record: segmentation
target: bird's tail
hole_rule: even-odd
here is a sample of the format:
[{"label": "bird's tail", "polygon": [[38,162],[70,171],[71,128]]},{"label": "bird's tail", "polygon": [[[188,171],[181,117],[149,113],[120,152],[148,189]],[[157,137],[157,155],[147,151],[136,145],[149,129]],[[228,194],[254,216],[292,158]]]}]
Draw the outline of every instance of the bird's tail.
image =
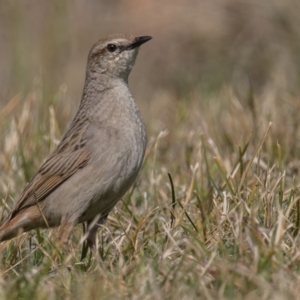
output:
[{"label": "bird's tail", "polygon": [[36,214],[31,213],[30,208],[18,214],[13,217],[9,217],[5,222],[0,228],[0,242],[8,240],[13,238],[21,234],[37,227],[41,227],[41,216]]}]

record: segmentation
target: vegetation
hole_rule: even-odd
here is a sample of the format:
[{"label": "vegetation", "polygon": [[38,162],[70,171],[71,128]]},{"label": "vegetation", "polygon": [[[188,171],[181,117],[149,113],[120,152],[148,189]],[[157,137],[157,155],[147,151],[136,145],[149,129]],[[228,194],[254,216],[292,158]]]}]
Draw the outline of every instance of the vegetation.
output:
[{"label": "vegetation", "polygon": [[[161,62],[151,67],[144,52],[158,50],[153,55],[160,56],[154,32],[147,32],[146,19],[142,33],[154,35],[152,48],[142,50],[130,82],[147,123],[149,141],[143,168],[136,183],[112,212],[98,234],[99,259],[90,255],[80,262],[82,227],[77,226],[71,238],[68,251],[61,249],[56,240],[57,229],[36,230],[1,244],[0,299],[298,299],[300,291],[300,207],[299,176],[300,166],[299,123],[300,97],[298,67],[284,62],[291,61],[298,48],[299,36],[293,21],[292,1],[286,1],[285,19],[278,17],[278,10],[272,9],[273,27],[262,27],[261,32],[280,27],[282,36],[289,37],[289,45],[282,43],[282,48],[275,56],[269,55],[267,42],[281,43],[274,38],[266,41],[263,55],[257,49],[248,56],[241,50],[251,49],[245,37],[231,44],[230,35],[220,44],[222,51],[209,54],[206,50],[214,45],[212,28],[206,46],[198,48],[195,31],[191,32],[190,41],[182,31],[182,44],[172,41],[177,53],[171,67],[167,68],[169,60],[165,60],[166,72]],[[1,222],[5,219],[18,196],[47,156],[60,140],[77,108],[71,100],[70,84],[52,82],[52,86],[47,85],[46,78],[40,74],[30,78],[19,72],[2,102],[0,113],[0,184]],[[200,76],[196,67],[202,60],[195,55],[188,58],[196,65],[181,72],[186,45],[190,45],[194,53],[202,53],[208,61]],[[237,12],[243,11],[241,1],[229,2]],[[140,81],[147,81],[147,65],[152,70],[147,88]],[[155,76],[167,81],[165,88],[155,80]],[[49,72],[54,75],[62,71],[53,67]],[[224,54],[226,49],[233,49],[229,58]],[[15,64],[15,72],[22,69],[22,65]],[[240,58],[238,67],[233,57]],[[239,81],[233,80],[237,70]],[[263,72],[254,73],[259,67]],[[83,68],[75,71],[83,74]],[[16,53],[21,61],[25,58]],[[215,60],[222,64],[216,67]],[[286,57],[278,53],[289,53]],[[66,17],[62,12],[60,20]],[[270,1],[275,7],[276,1]]]}]

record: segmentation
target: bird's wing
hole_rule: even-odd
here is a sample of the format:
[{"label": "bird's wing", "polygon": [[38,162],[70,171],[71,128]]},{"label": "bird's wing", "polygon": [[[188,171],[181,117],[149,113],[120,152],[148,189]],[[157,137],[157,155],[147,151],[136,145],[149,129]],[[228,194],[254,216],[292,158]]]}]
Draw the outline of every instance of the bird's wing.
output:
[{"label": "bird's wing", "polygon": [[85,143],[85,139],[83,137],[85,131],[82,127],[77,131],[69,132],[61,142],[53,153],[43,165],[35,176],[27,186],[16,204],[10,216],[10,220],[19,212],[41,201],[61,184],[74,174],[77,170],[85,167],[90,159],[91,152]]}]

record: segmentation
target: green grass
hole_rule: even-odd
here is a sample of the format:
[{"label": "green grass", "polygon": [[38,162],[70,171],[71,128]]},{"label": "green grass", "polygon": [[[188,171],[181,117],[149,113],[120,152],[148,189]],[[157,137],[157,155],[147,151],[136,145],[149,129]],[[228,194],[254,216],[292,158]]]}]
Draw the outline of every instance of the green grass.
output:
[{"label": "green grass", "polygon": [[[181,97],[180,105],[172,107],[173,126],[160,133],[155,126],[155,113],[148,125],[149,141],[143,168],[136,183],[112,212],[98,235],[98,249],[101,261],[90,255],[80,263],[82,226],[77,226],[69,243],[68,251],[59,248],[56,239],[57,229],[33,231],[13,240],[1,244],[1,270],[0,291],[1,299],[227,299],[297,299],[299,294],[299,233],[300,219],[299,184],[297,177],[299,170],[299,153],[295,151],[298,126],[296,117],[298,104],[294,97],[253,97],[246,103],[236,98],[228,86],[218,92],[201,95],[198,90]],[[11,99],[1,111],[0,196],[2,203],[1,220],[5,217],[25,185],[60,139],[66,128],[66,120],[57,121],[58,108],[55,103],[42,105],[37,103],[48,103],[34,87],[32,92],[24,97],[18,96]]]}]

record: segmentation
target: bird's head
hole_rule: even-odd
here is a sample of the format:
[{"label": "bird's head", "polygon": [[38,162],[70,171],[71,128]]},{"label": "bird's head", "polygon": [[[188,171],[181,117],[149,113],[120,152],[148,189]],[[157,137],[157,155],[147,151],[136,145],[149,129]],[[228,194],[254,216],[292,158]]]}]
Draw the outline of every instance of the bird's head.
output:
[{"label": "bird's head", "polygon": [[114,34],[116,35],[111,35],[104,39],[99,40],[92,48],[89,54],[88,59],[88,71],[93,73],[104,74],[109,76],[122,78],[127,81],[130,72],[135,62],[138,51],[139,46],[148,41],[153,37],[147,36],[135,37],[130,35],[118,34]]}]

